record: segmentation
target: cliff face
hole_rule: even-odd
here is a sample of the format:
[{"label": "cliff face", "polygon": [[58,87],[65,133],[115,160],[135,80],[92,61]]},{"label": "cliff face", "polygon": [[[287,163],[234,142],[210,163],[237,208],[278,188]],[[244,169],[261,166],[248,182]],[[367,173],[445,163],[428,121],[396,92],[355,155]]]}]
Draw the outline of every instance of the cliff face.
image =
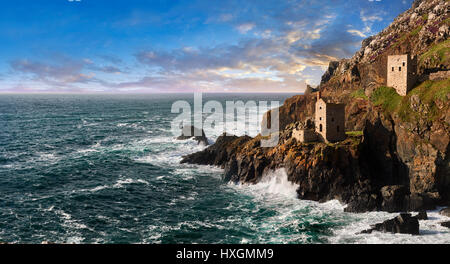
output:
[{"label": "cliff face", "polygon": [[[336,198],[348,204],[348,211],[384,210],[389,211],[417,210],[431,207],[438,202],[448,204],[450,197],[450,159],[449,155],[450,129],[450,79],[436,80],[427,80],[430,73],[450,70],[449,10],[450,2],[445,0],[414,1],[413,7],[397,17],[391,25],[377,35],[364,40],[361,48],[352,58],[330,63],[330,67],[322,78],[320,89],[323,95],[333,102],[346,103],[346,131],[363,131],[363,137],[352,137],[338,144],[330,145],[321,143],[309,144],[300,144],[290,137],[294,122],[304,122],[314,116],[315,94],[310,92],[287,99],[280,109],[280,128],[282,132],[280,143],[274,148],[259,148],[259,138],[220,138],[216,144],[203,152],[186,157],[183,162],[217,165],[226,169],[226,180],[256,183],[265,171],[281,167],[286,168],[289,179],[300,185],[298,192],[300,198],[322,201]],[[419,80],[413,90],[402,98],[391,88],[385,87],[387,56],[406,53],[417,56]]]},{"label": "cliff face", "polygon": [[362,147],[362,136],[350,137],[344,141],[334,144],[317,143],[301,144],[291,137],[292,130],[295,125],[290,125],[283,131],[278,145],[273,148],[260,148],[261,137],[254,138],[221,136],[214,145],[200,152],[185,156],[181,163],[191,163],[220,166],[225,169],[225,180],[234,182],[257,183],[266,172],[280,168],[285,168],[290,181],[299,184],[298,194],[299,198],[322,201],[333,199],[338,199],[345,202],[349,202],[355,191],[370,193],[374,192],[369,184],[372,179],[370,173],[365,173],[360,169],[368,164],[364,159]]}]

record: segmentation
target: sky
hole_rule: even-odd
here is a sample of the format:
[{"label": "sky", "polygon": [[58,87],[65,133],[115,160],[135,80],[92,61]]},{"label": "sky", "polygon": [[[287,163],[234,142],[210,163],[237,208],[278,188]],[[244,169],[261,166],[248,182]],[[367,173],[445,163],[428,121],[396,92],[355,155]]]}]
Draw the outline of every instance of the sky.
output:
[{"label": "sky", "polygon": [[16,0],[3,2],[0,11],[0,93],[170,93],[193,92],[302,92],[308,84],[316,86],[331,60],[351,57],[360,47],[363,39],[380,31],[390,24],[397,15],[411,7],[412,0],[217,0],[175,0],[169,1],[139,0]]}]

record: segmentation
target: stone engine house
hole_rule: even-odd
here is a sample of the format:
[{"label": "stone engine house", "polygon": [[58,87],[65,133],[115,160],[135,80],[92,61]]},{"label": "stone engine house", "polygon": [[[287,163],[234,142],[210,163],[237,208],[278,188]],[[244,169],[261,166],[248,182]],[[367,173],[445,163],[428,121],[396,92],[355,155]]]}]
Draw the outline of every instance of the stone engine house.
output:
[{"label": "stone engine house", "polygon": [[315,130],[318,135],[323,141],[328,142],[335,142],[344,140],[346,138],[345,129],[345,104],[339,104],[329,103],[325,102],[323,98],[321,98],[321,94],[319,91],[317,94],[317,101],[315,107]]},{"label": "stone engine house", "polygon": [[341,104],[327,103],[321,96],[320,90],[317,93],[317,99],[315,107],[315,113],[314,124],[306,124],[306,126],[299,128],[293,130],[292,135],[295,139],[301,142],[310,142],[314,141],[335,142],[341,141],[346,138],[345,129],[345,104]]},{"label": "stone engine house", "polygon": [[394,55],[388,56],[387,69],[387,86],[392,87],[396,90],[399,95],[404,96],[408,93],[407,92],[413,88],[416,81],[416,77],[417,57],[411,58],[409,54],[405,54],[403,55]]}]

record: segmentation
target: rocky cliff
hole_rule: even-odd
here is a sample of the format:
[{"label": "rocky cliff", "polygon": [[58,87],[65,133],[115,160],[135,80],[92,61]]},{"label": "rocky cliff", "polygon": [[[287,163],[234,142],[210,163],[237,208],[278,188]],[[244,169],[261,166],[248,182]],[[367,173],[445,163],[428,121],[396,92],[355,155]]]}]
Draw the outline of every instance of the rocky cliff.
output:
[{"label": "rocky cliff", "polygon": [[[449,10],[450,2],[445,0],[414,1],[413,7],[397,17],[391,25],[378,34],[363,41],[361,49],[351,58],[332,62],[323,77],[319,88],[324,96],[331,101],[346,103],[346,130],[350,131],[348,140],[335,144],[316,143],[302,144],[289,137],[295,122],[304,122],[314,116],[315,95],[313,91],[287,99],[280,109],[281,140],[275,148],[259,148],[260,137],[220,137],[215,144],[204,151],[185,157],[184,162],[215,165],[225,168],[226,180],[256,183],[266,171],[284,167],[290,180],[299,184],[299,198],[324,201],[336,198],[348,204],[347,210],[360,212],[370,210],[400,211],[430,209],[437,203],[450,203],[450,159],[449,155],[450,129],[450,79],[444,78],[429,80],[429,74],[450,70]],[[385,87],[387,56],[405,53],[417,57],[419,80],[415,88],[402,98],[391,88]],[[438,76],[449,76],[445,73]]]}]

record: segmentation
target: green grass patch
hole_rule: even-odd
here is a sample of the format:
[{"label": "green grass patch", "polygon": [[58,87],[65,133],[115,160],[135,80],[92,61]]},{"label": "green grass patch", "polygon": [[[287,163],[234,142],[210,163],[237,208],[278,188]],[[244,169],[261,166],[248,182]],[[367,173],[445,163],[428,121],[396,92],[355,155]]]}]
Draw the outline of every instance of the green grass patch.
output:
[{"label": "green grass patch", "polygon": [[450,92],[450,79],[445,79],[447,80],[435,81],[427,80],[416,87],[410,92],[411,96],[413,94],[418,94],[423,103],[425,103],[429,104],[438,99],[443,101],[447,101],[447,96]]},{"label": "green grass patch", "polygon": [[346,134],[347,136],[356,137],[363,136],[363,131],[347,131]]},{"label": "green grass patch", "polygon": [[359,89],[351,93],[351,96],[354,98],[361,98],[366,100],[370,99],[366,96],[364,89],[360,88],[362,89]]},{"label": "green grass patch", "polygon": [[[420,84],[410,91],[409,91],[407,95],[403,97],[397,94],[394,88],[382,86],[374,91],[370,99],[374,104],[382,107],[386,114],[390,114],[397,113],[400,118],[404,121],[412,121],[415,119],[425,119],[431,121],[435,120],[439,113],[439,110],[436,105],[436,100],[440,100],[445,103],[448,101],[447,95],[450,94],[450,79],[445,79],[447,80],[435,81],[428,80]],[[427,111],[416,111],[411,108],[411,97],[415,95],[419,96],[421,108]]]},{"label": "green grass patch", "polygon": [[390,114],[391,114],[395,111],[396,111],[402,99],[403,98],[399,95],[398,95],[395,89],[390,87],[382,86],[381,86],[373,92],[370,98],[371,101],[376,105],[378,105],[382,107],[384,111],[385,111]]},{"label": "green grass patch", "polygon": [[432,46],[431,46],[429,50],[421,55],[420,58],[419,62],[421,63],[425,60],[431,57],[431,61],[433,65],[448,64],[449,59],[450,55],[450,39],[449,39],[434,45]]}]

